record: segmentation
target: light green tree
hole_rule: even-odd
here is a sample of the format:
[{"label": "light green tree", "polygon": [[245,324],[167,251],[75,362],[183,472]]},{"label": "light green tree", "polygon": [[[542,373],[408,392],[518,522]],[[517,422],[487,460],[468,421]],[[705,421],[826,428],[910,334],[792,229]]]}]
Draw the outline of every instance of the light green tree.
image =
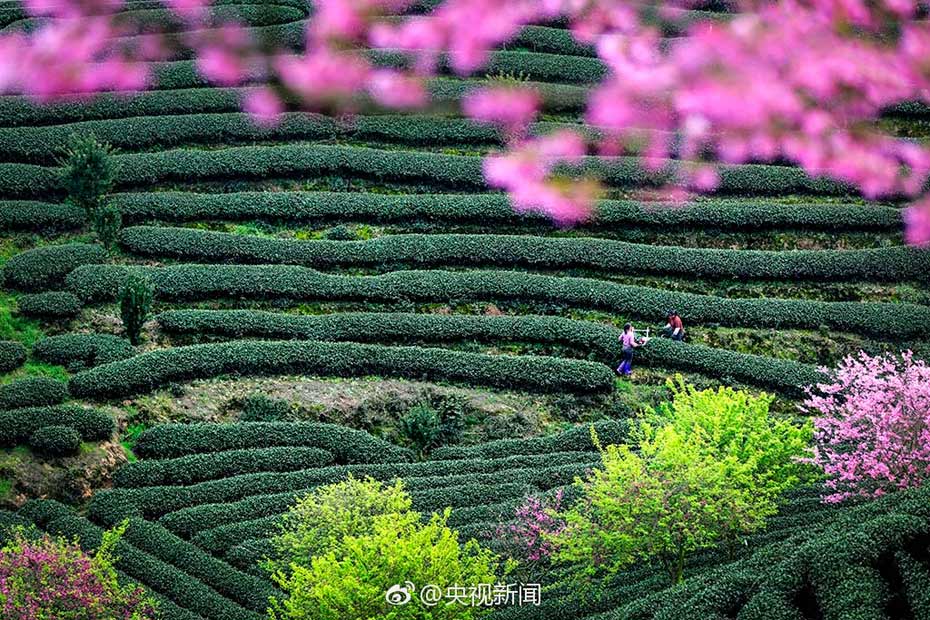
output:
[{"label": "light green tree", "polygon": [[781,493],[807,475],[811,468],[796,461],[804,454],[812,432],[809,424],[799,426],[769,417],[770,396],[754,396],[727,388],[699,391],[680,382],[673,386],[674,401],[652,413],[649,420],[641,423],[634,434],[638,449],[627,446],[602,447],[602,465],[583,480],[578,480],[581,499],[562,515],[567,526],[553,538],[556,548],[554,560],[572,563],[578,575],[611,574],[640,559],[662,563],[674,583],[682,579],[686,557],[694,551],[730,541],[763,527],[767,518],[776,512]]},{"label": "light green tree", "polygon": [[449,509],[424,521],[421,514],[410,509],[410,499],[400,482],[386,487],[373,480],[350,480],[318,489],[298,502],[285,518],[281,533],[272,540],[279,558],[266,563],[274,582],[287,594],[287,598],[272,599],[269,609],[270,620],[409,620],[418,619],[469,620],[486,615],[490,608],[443,600],[433,607],[422,604],[414,590],[408,604],[391,606],[385,596],[394,585],[437,586],[444,593],[449,586],[467,587],[496,583],[501,567],[497,557],[474,541],[460,543],[456,532],[448,527]]}]

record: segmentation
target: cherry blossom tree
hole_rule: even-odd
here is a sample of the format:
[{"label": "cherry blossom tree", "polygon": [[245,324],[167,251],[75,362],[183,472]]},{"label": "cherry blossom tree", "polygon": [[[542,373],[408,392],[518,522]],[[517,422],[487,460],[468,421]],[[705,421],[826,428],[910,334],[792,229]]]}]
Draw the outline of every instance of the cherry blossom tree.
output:
[{"label": "cherry blossom tree", "polygon": [[[646,171],[672,170],[671,182],[658,196],[677,200],[695,192],[712,192],[719,186],[721,166],[751,162],[795,163],[812,176],[828,177],[848,184],[870,199],[910,199],[904,215],[907,242],[920,246],[930,245],[930,197],[925,190],[930,174],[930,151],[919,143],[881,132],[875,122],[884,109],[905,102],[930,102],[930,22],[924,19],[926,7],[916,0],[732,0],[732,19],[696,18],[679,37],[665,37],[656,21],[680,19],[698,0],[651,2],[647,0],[420,0],[314,0],[303,51],[268,48],[239,23],[212,23],[207,0],[162,0],[186,25],[181,38],[132,37],[133,29],[117,17],[123,0],[22,0],[26,14],[42,20],[28,32],[0,34],[0,93],[21,93],[42,102],[107,90],[140,90],[152,84],[153,62],[191,53],[202,76],[219,85],[238,85],[258,78],[265,86],[250,90],[242,106],[260,122],[269,125],[287,108],[353,110],[363,98],[391,108],[414,109],[430,105],[425,80],[446,68],[463,77],[482,71],[494,48],[514,38],[525,25],[565,21],[578,42],[591,45],[606,68],[606,77],[589,92],[585,120],[597,135],[568,133],[531,138],[526,130],[541,105],[531,85],[493,86],[463,98],[462,112],[471,118],[500,125],[508,138],[508,149],[487,159],[485,170],[489,185],[508,191],[517,209],[545,211],[559,224],[569,225],[591,216],[599,194],[598,181],[565,176],[564,167],[585,155],[634,155]],[[380,67],[361,51],[367,48],[392,48],[410,56],[405,69]]]},{"label": "cherry blossom tree", "polygon": [[812,462],[821,467],[828,476],[826,502],[836,503],[854,497],[878,497],[890,491],[922,485],[930,476],[930,367],[922,360],[915,360],[910,351],[899,356],[889,355],[871,356],[862,352],[856,357],[847,357],[831,374],[832,382],[813,389],[803,407],[806,412],[815,415],[815,444]]}]

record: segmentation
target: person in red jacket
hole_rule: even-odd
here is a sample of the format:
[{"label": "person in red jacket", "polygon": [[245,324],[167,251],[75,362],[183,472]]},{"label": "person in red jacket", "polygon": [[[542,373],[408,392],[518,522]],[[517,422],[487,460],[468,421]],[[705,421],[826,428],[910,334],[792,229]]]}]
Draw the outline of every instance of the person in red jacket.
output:
[{"label": "person in red jacket", "polygon": [[670,310],[667,315],[668,322],[664,329],[666,335],[673,340],[678,341],[683,341],[685,334],[682,321],[676,310]]}]

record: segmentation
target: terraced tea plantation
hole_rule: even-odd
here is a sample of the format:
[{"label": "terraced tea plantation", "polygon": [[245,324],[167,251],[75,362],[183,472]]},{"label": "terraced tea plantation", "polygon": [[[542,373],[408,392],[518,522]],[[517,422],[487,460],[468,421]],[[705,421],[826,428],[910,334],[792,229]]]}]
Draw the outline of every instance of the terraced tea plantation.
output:
[{"label": "terraced tea plantation", "polygon": [[[726,166],[718,192],[678,207],[649,202],[642,190],[660,187],[675,173],[674,160],[660,173],[646,173],[632,157],[589,158],[571,174],[599,176],[609,188],[593,219],[575,228],[560,229],[540,214],[518,213],[483,180],[482,157],[504,145],[500,130],[461,118],[452,104],[478,85],[518,83],[538,89],[546,109],[533,133],[581,128],[586,92],[605,72],[600,61],[558,24],[528,27],[473,78],[441,77],[429,82],[437,107],[418,115],[396,115],[366,107],[352,117],[288,111],[274,128],[261,128],[240,110],[241,98],[255,86],[211,88],[187,59],[161,64],[153,90],[43,106],[15,96],[0,97],[0,231],[4,289],[0,298],[0,474],[4,524],[31,524],[95,549],[105,530],[128,519],[129,527],[116,549],[121,579],[141,584],[157,599],[164,620],[259,620],[281,591],[260,563],[274,551],[270,541],[299,496],[349,477],[403,482],[416,510],[426,515],[450,508],[449,528],[505,554],[499,534],[528,496],[575,498],[575,481],[601,464],[600,446],[627,443],[633,418],[671,399],[666,380],[677,375],[701,388],[723,386],[774,395],[773,416],[799,421],[805,389],[825,379],[819,370],[855,353],[913,350],[917,359],[930,355],[930,252],[903,245],[900,204],[868,202],[840,183],[809,177],[789,164]],[[869,502],[826,505],[818,482],[789,490],[766,526],[737,542],[689,556],[681,583],[672,587],[660,566],[639,561],[599,587],[579,588],[556,565],[535,574],[544,584],[541,604],[495,609],[490,616],[504,620],[737,618],[741,620],[930,618],[930,497],[920,488]],[[115,186],[105,200],[121,214],[122,227],[109,251],[82,208],[67,200],[65,151],[76,135],[112,145]],[[211,12],[247,22],[253,31],[299,48],[309,10],[301,0],[215,0]],[[657,335],[671,309],[681,313],[687,341],[654,338],[636,354],[633,379],[617,377],[623,324]],[[149,283],[154,297],[137,345],[126,338],[120,304],[128,282]],[[454,439],[419,441],[410,429],[411,411],[424,409],[459,420]],[[129,0],[125,10],[137,18],[183,30],[157,1]],[[913,134],[926,126],[930,111],[913,106],[888,112],[888,125]],[[19,7],[2,5],[0,23],[6,31],[31,27]],[[387,49],[369,52],[383,66],[401,66],[404,57]],[[670,38],[699,12],[662,24]]]}]

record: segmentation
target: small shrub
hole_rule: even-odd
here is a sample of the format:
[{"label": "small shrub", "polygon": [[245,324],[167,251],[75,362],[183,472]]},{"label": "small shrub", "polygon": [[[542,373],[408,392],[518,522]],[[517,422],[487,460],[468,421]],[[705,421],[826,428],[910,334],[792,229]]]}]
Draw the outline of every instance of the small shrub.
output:
[{"label": "small shrub", "polygon": [[339,224],[327,230],[324,235],[326,239],[340,241],[352,241],[358,239],[358,235],[349,225]]},{"label": "small shrub", "polygon": [[83,305],[77,297],[70,293],[54,291],[21,296],[18,301],[19,312],[25,316],[36,318],[53,319],[70,319],[75,317],[81,312]]},{"label": "small shrub", "polygon": [[44,535],[38,538],[20,528],[15,530],[0,550],[0,613],[5,620],[35,620],[39,619],[80,620],[99,618],[130,618],[134,620],[153,620],[156,616],[156,603],[139,586],[120,585],[114,564],[117,560],[114,550],[126,528],[125,524],[103,534],[103,542],[93,555],[85,554],[76,542]]},{"label": "small shrub", "polygon": [[12,409],[17,408],[58,405],[68,398],[67,384],[55,379],[44,377],[29,377],[16,380],[4,385],[0,386],[0,409]]},{"label": "small shrub", "polygon": [[115,178],[115,166],[110,156],[114,150],[107,144],[100,142],[93,135],[86,136],[74,135],[71,140],[60,162],[65,168],[64,185],[70,202],[84,209],[87,218],[90,222],[103,197],[112,190]]},{"label": "small shrub", "polygon": [[100,207],[95,211],[93,219],[93,227],[98,239],[108,252],[111,251],[118,237],[118,233],[122,227],[122,216],[120,210],[113,203],[109,203]]},{"label": "small shrub", "polygon": [[29,445],[34,451],[47,456],[68,456],[76,454],[79,450],[81,442],[80,434],[73,427],[58,425],[40,427],[29,437]]},{"label": "small shrub", "polygon": [[133,275],[126,280],[120,291],[120,307],[122,320],[126,334],[132,345],[139,345],[141,331],[150,311],[154,293],[152,284],[146,279]]},{"label": "small shrub", "polygon": [[48,363],[66,366],[71,371],[78,371],[134,356],[135,352],[130,342],[125,339],[110,334],[88,333],[76,333],[47,337],[37,342],[33,348],[33,355],[38,359]]},{"label": "small shrub", "polygon": [[0,372],[9,372],[21,366],[26,361],[26,350],[24,345],[17,341],[0,341]]},{"label": "small shrub", "polygon": [[402,435],[416,447],[421,456],[426,455],[435,446],[440,434],[441,423],[438,413],[427,404],[421,403],[412,407],[400,421],[399,427]]},{"label": "small shrub", "polygon": [[261,394],[251,394],[244,399],[242,403],[240,422],[267,422],[286,421],[290,416],[291,409],[289,404],[285,401],[278,399],[273,399]]}]

